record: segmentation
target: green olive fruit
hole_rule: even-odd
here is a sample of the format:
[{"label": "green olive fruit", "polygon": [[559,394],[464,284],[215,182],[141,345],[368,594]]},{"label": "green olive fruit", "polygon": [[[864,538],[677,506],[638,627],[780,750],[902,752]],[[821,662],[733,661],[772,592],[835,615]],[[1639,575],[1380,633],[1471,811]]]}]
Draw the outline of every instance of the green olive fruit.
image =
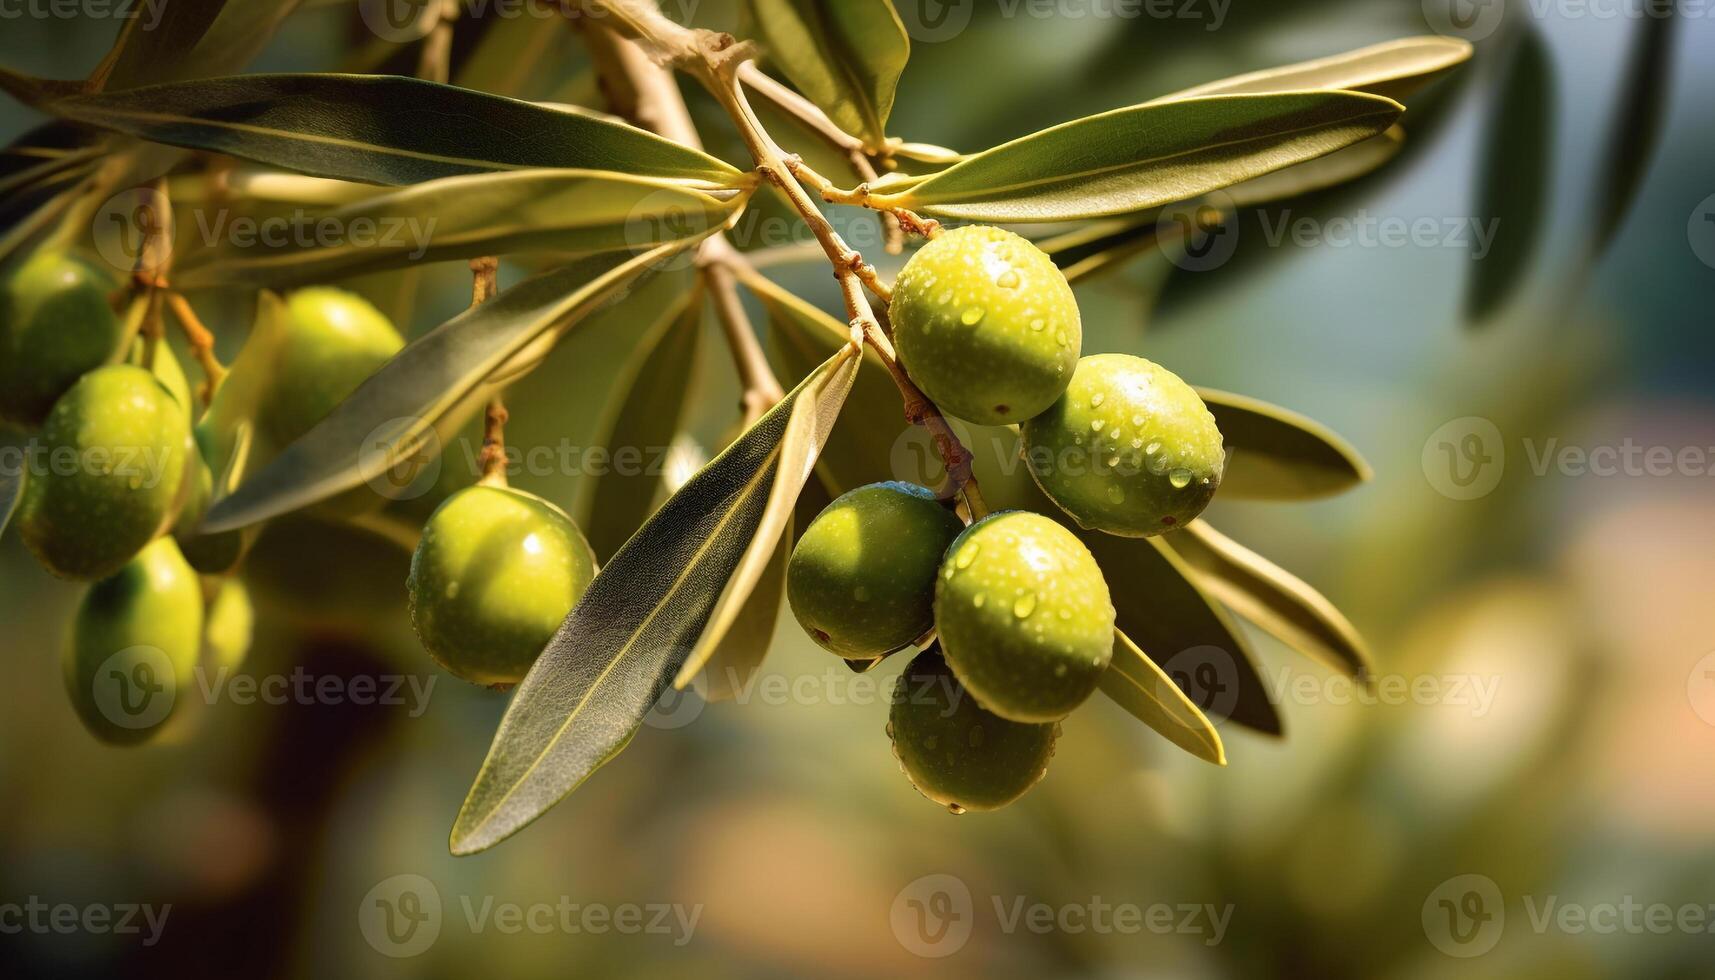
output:
[{"label": "green olive fruit", "polygon": [[277,372],[261,410],[262,428],[279,447],[289,445],[317,424],[403,347],[403,340],[391,322],[365,298],[336,288],[316,287],[293,292],[286,300],[288,323],[278,356]]},{"label": "green olive fruit", "polygon": [[200,423],[193,431],[193,438],[198,451],[191,464],[184,504],[172,530],[188,562],[200,573],[207,575],[226,575],[236,568],[254,542],[260,527],[254,526],[212,534],[200,534],[199,525],[213,503],[215,495],[215,474],[207,461],[214,456],[213,442],[216,437],[207,425]]},{"label": "green olive fruit", "polygon": [[900,676],[893,693],[887,730],[901,768],[923,796],[956,812],[996,810],[1020,798],[1045,775],[1059,732],[1058,723],[1029,723],[1007,720],[984,709],[960,684],[940,654],[932,649],[917,656]]},{"label": "green olive fruit", "polygon": [[110,365],[88,373],[60,398],[46,420],[37,457],[20,506],[19,521],[23,539],[48,570],[64,578],[99,579],[115,573],[161,532],[179,511],[191,438],[188,419],[181,405],[153,375],[131,365]]},{"label": "green olive fruit", "polygon": [[112,359],[122,335],[121,323],[109,304],[109,295],[118,285],[110,270],[100,263],[74,253],[44,249],[0,273],[0,391],[0,420],[31,429],[41,424],[58,398],[81,376]]},{"label": "green olive fruit", "polygon": [[558,507],[534,495],[508,488],[477,485],[454,494],[429,519],[413,558],[408,583],[413,624],[423,645],[437,662],[460,678],[487,686],[520,682],[595,576],[595,555],[577,525]]},{"label": "green olive fruit", "polygon": [[1112,656],[1115,614],[1107,584],[1094,558],[1073,533],[1046,516],[1020,511],[993,514],[968,528],[948,550],[936,587],[935,620],[944,654],[959,680],[987,710],[1016,722],[1049,722],[1064,718],[1094,691]]},{"label": "green olive fruit", "polygon": [[1221,483],[1225,462],[1223,440],[1215,420],[1195,390],[1171,372],[1147,360],[1122,353],[1083,357],[1065,394],[1052,407],[1021,427],[1029,470],[1041,489],[1082,526],[1130,538],[1175,530],[1199,516]]},{"label": "green olive fruit", "polygon": [[821,647],[848,659],[868,660],[899,650],[932,628],[935,575],[946,548],[963,528],[963,523],[926,488],[906,483],[877,483],[842,494],[812,521],[795,546],[787,567],[787,600],[800,625]]},{"label": "green olive fruit", "polygon": [[249,652],[254,634],[254,609],[247,588],[241,580],[234,578],[219,580],[212,599],[208,603],[204,641],[210,665],[216,671],[235,671],[241,666]]},{"label": "green olive fruit", "polygon": [[93,585],[84,596],[76,614],[63,662],[63,675],[72,704],[88,730],[103,742],[126,745],[149,741],[190,694],[202,636],[203,599],[198,579],[168,537],[150,543],[116,574]]},{"label": "green olive fruit", "polygon": [[898,355],[910,378],[945,411],[977,424],[999,425],[1023,421],[1046,409],[1066,389],[1081,349],[1081,320],[1068,280],[1045,253],[1020,236],[996,228],[975,226],[946,231],[914,255],[897,278],[890,309]]}]

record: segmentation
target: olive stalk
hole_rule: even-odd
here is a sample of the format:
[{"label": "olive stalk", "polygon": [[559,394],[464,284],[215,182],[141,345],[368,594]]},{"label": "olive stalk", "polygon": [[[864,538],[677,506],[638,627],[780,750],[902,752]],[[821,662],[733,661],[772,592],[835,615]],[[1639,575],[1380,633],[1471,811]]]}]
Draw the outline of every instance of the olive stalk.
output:
[{"label": "olive stalk", "polygon": [[[481,473],[478,485],[505,488],[508,484],[504,428],[510,416],[498,389],[489,399],[485,410],[484,433],[480,455]],[[472,309],[492,299],[498,292],[498,258],[490,256],[471,260],[469,264],[473,278]]]}]

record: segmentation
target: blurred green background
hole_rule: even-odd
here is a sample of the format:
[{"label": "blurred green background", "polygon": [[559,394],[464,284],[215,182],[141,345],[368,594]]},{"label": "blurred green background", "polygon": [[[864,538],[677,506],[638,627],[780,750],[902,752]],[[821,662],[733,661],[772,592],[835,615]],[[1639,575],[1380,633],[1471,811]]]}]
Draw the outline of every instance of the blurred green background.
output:
[{"label": "blurred green background", "polygon": [[[1536,248],[1507,302],[1475,324],[1465,315],[1474,263],[1463,238],[1401,246],[1273,243],[1244,223],[1231,262],[1195,273],[1150,254],[1080,289],[1088,352],[1142,352],[1196,383],[1246,393],[1307,413],[1349,438],[1375,467],[1375,481],[1335,500],[1301,505],[1216,502],[1213,521],[1325,592],[1369,639],[1383,684],[1372,698],[1259,634],[1254,639],[1289,732],[1278,742],[1225,726],[1230,765],[1221,771],[1187,757],[1100,698],[1069,720],[1045,782],[1008,811],[955,817],[919,797],[898,770],[884,734],[887,690],[902,657],[860,678],[816,649],[783,617],[762,682],[742,703],[686,703],[647,724],[626,752],[536,825],[488,854],[452,859],[445,838],[506,702],[440,672],[416,646],[403,607],[406,554],[381,540],[327,531],[291,539],[315,564],[257,569],[258,639],[246,675],[399,678],[399,704],[204,703],[162,744],[130,751],[101,748],[80,728],[61,690],[57,653],[78,589],[41,573],[12,534],[0,543],[0,617],[10,672],[0,690],[0,976],[655,977],[1703,977],[1715,952],[1715,457],[1714,208],[1715,24],[1693,12],[1678,19],[1657,147],[1629,142],[1621,123],[1638,18],[1514,0],[1505,26],[1440,90],[1398,162],[1355,187],[1270,210],[1330,231],[1330,218],[1485,223],[1484,169],[1500,167],[1543,201]],[[1218,77],[1431,31],[1436,0],[1233,0],[1230,6],[1100,3],[951,2],[945,40],[904,0],[918,35],[891,128],[902,137],[971,149]],[[461,21],[454,52],[478,82],[527,98],[597,102],[576,35],[552,20],[495,15]],[[514,392],[514,445],[588,444],[612,380],[592,370],[637,324],[616,318],[561,350]],[[412,70],[414,49],[375,40],[349,3],[312,4],[267,50],[256,70]],[[112,39],[112,18],[16,17],[0,23],[0,64],[56,78],[86,74]],[[1550,53],[1547,151],[1485,141],[1506,89],[1499,53],[1521,31],[1538,31]],[[358,285],[420,333],[468,302],[468,273],[458,264]],[[82,928],[7,929],[6,905],[171,907],[157,941]],[[1585,262],[1605,163],[1615,153],[1648,161],[1642,188],[1605,256]],[[694,437],[706,453],[737,420],[736,390],[711,325],[697,377]],[[1566,451],[1629,446],[1706,450],[1711,459],[1668,475],[1586,473]],[[1460,500],[1437,443],[1489,419],[1492,492]],[[516,482],[575,508],[585,489],[575,475],[527,474]],[[668,4],[703,25],[742,28],[733,3]],[[770,270],[833,308],[824,267]],[[377,901],[427,916],[408,940],[377,925]],[[247,329],[238,303],[208,316],[230,355]],[[692,95],[712,148],[737,160],[711,106]],[[18,135],[37,120],[10,101],[0,106],[0,136]]]}]

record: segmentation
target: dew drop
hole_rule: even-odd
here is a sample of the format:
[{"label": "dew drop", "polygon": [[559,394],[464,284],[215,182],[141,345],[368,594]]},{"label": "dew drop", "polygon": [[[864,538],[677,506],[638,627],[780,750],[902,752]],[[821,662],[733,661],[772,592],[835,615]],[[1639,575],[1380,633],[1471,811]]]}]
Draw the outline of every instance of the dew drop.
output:
[{"label": "dew drop", "polygon": [[448,583],[444,591],[447,599],[456,599],[460,591],[460,583],[456,581]]},{"label": "dew drop", "polygon": [[1105,401],[1105,395],[1099,392],[1091,396],[1090,403],[1092,407],[1098,407]]},{"label": "dew drop", "polygon": [[1123,503],[1126,496],[1124,490],[1118,486],[1111,486],[1107,488],[1106,494],[1110,501],[1116,504]]},{"label": "dew drop", "polygon": [[1033,319],[1030,323],[1030,329],[1034,332],[1040,332],[1046,327],[1045,320],[1039,319]]},{"label": "dew drop", "polygon": [[1091,421],[1091,429],[1094,431],[1099,432],[1105,427],[1105,421],[1101,419],[1096,419]]},{"label": "dew drop", "polygon": [[944,306],[950,304],[953,299],[953,294],[951,290],[944,290],[936,297],[936,304]]},{"label": "dew drop", "polygon": [[986,315],[986,310],[979,306],[973,306],[965,309],[960,318],[962,323],[968,326],[974,325],[980,322]]},{"label": "dew drop", "polygon": [[1142,426],[1146,419],[1140,414],[1134,414],[1131,419],[1133,426]]},{"label": "dew drop", "polygon": [[1170,473],[1169,478],[1171,484],[1176,488],[1184,488],[1191,482],[1192,476],[1189,470],[1182,468],[1176,468]]},{"label": "dew drop", "polygon": [[947,808],[950,813],[956,816],[964,814],[967,811],[964,807],[956,803],[950,803]]},{"label": "dew drop", "polygon": [[973,543],[961,550],[954,563],[955,569],[962,570],[968,568],[974,561],[980,549],[980,544]]},{"label": "dew drop", "polygon": [[1110,468],[1116,468],[1120,462],[1120,457],[1116,455],[1108,458],[1105,464]]},{"label": "dew drop", "polygon": [[1056,331],[1056,341],[1061,347],[1069,346],[1069,341],[1064,331]]},{"label": "dew drop", "polygon": [[1145,449],[1145,453],[1152,456],[1160,450],[1161,446],[1160,441],[1151,441]]},{"label": "dew drop", "polygon": [[997,277],[996,284],[1002,288],[1009,289],[1015,289],[1020,285],[1021,279],[1016,271],[1009,269]]},{"label": "dew drop", "polygon": [[1013,612],[1015,616],[1021,619],[1029,617],[1036,607],[1037,603],[1036,596],[1032,593],[1027,593],[1014,601]]},{"label": "dew drop", "polygon": [[982,608],[986,601],[986,595],[979,593],[972,598],[972,603],[975,608]]},{"label": "dew drop", "polygon": [[1131,440],[1131,447],[1134,449],[1139,449],[1143,447],[1144,443],[1141,438],[1135,438]]}]

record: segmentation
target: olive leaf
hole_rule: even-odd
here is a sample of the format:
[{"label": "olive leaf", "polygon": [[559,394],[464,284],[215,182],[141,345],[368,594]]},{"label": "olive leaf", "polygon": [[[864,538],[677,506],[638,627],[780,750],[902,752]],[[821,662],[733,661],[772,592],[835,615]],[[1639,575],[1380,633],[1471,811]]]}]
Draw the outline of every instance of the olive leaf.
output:
[{"label": "olive leaf", "polygon": [[3,536],[20,501],[24,490],[27,468],[23,467],[0,469],[0,536]]},{"label": "olive leaf", "polygon": [[[834,354],[825,364],[835,366],[828,381],[828,397],[799,398],[792,407],[790,420],[778,450],[779,459],[766,505],[751,542],[727,584],[702,633],[674,679],[674,687],[683,689],[702,671],[744,611],[746,602],[769,567],[778,543],[790,540],[789,527],[796,501],[808,480],[848,397],[860,362],[858,348],[849,346]],[[809,375],[811,380],[828,371],[826,366]]]},{"label": "olive leaf", "polygon": [[[569,256],[623,249],[639,250],[670,242],[701,238],[731,220],[749,197],[737,191],[704,192],[674,181],[609,172],[551,169],[486,173],[438,179],[372,196],[307,218],[298,233],[278,237],[218,235],[218,247],[189,254],[175,272],[174,283],[184,288],[236,281],[275,286],[309,283],[431,262],[541,251]],[[348,233],[324,240],[308,232],[328,222]]]},{"label": "olive leaf", "polygon": [[145,26],[143,17],[129,17],[109,57],[114,65],[105,86],[110,90],[128,89],[145,84],[227,74],[243,67],[267,44],[281,23],[301,5],[302,0],[259,3],[254,0],[174,0],[161,4],[159,21]]},{"label": "olive leaf", "polygon": [[1467,322],[1476,326],[1504,305],[1525,279],[1544,230],[1553,164],[1552,121],[1556,106],[1555,81],[1545,42],[1527,21],[1508,49],[1498,90],[1499,100],[1492,110],[1484,134],[1476,216],[1494,227],[1488,253],[1471,252],[1471,275],[1465,303]]},{"label": "olive leaf", "polygon": [[[824,364],[672,496],[600,572],[517,690],[450,836],[451,851],[462,856],[489,848],[539,817],[626,745],[699,638],[707,635],[719,605],[735,597],[732,580],[757,548],[783,494],[789,505],[799,489],[789,483],[807,474],[819,438],[837,415],[857,363],[850,347]],[[762,545],[771,554],[783,524],[775,522],[776,533]]]},{"label": "olive leaf", "polygon": [[1215,418],[1229,452],[1219,493],[1226,498],[1272,500],[1306,500],[1337,494],[1371,479],[1374,471],[1350,444],[1326,427],[1302,415],[1250,397],[1204,388],[1196,389]]},{"label": "olive leaf", "polygon": [[1222,766],[1226,765],[1224,747],[1217,730],[1202,712],[1180,689],[1124,632],[1116,630],[1113,656],[1100,681],[1100,689],[1112,701],[1170,741],[1201,759]]},{"label": "olive leaf", "polygon": [[[907,428],[898,389],[875,353],[866,348],[849,400],[852,410],[846,414],[847,423],[836,427],[822,453],[820,467],[839,493],[890,477],[890,458],[902,432]],[[849,329],[827,313],[764,277],[746,274],[741,281],[762,301],[770,327],[765,347],[772,365],[783,378],[800,379],[849,341]]]},{"label": "olive leaf", "polygon": [[1636,30],[1634,41],[1599,182],[1595,221],[1590,246],[1591,259],[1600,257],[1611,242],[1636,197],[1661,136],[1668,109],[1676,19],[1674,5],[1667,5],[1658,16],[1645,17]]},{"label": "olive leaf", "polygon": [[[704,667],[703,674],[707,687],[702,696],[710,703],[731,700],[747,690],[768,653],[776,627],[785,590],[787,564],[792,550],[797,519],[794,513],[764,570],[724,638],[719,641]],[[805,486],[818,482],[811,479]]]},{"label": "olive leaf", "polygon": [[1281,721],[1254,663],[1252,650],[1231,618],[1194,580],[1195,571],[1160,538],[1122,538],[1084,529],[1042,493],[1020,458],[1021,442],[1015,427],[978,428],[967,441],[974,454],[973,470],[992,510],[1023,509],[1052,517],[1079,537],[1095,558],[1109,586],[1116,612],[1116,625],[1167,674],[1206,715],[1226,719],[1272,736],[1282,734]]},{"label": "olive leaf", "polygon": [[909,58],[910,38],[891,0],[750,0],[754,19],[776,64],[805,96],[822,108],[839,128],[862,139],[872,149],[880,149],[886,142],[886,124],[894,103],[899,78]]},{"label": "olive leaf", "polygon": [[1375,96],[1348,92],[1299,92],[1256,95],[1222,95],[1129,107],[1062,124],[980,153],[928,178],[873,196],[875,203],[952,219],[1018,222],[1060,221],[1133,212],[1191,198],[1336,151],[1387,130],[1404,110],[1396,102]]},{"label": "olive leaf", "polygon": [[1372,676],[1372,661],[1365,644],[1353,626],[1328,599],[1299,579],[1198,520],[1168,540],[1175,551],[1197,570],[1197,580],[1225,605],[1294,649],[1360,681]]},{"label": "olive leaf", "polygon": [[56,115],[165,144],[224,153],[311,175],[379,184],[402,184],[488,171],[553,167],[624,172],[640,176],[703,181],[712,186],[735,186],[749,179],[732,167],[701,152],[628,125],[512,99],[404,77],[327,74],[262,74],[160,84],[126,91],[54,98],[44,107]]},{"label": "olive leaf", "polygon": [[550,342],[638,278],[689,245],[675,242],[638,255],[605,253],[520,283],[411,342],[319,423],[230,496],[213,507],[203,525],[206,532],[235,529],[306,506],[383,475],[402,463],[417,459],[433,439],[436,423],[461,404],[473,390],[540,341]]},{"label": "olive leaf", "polygon": [[1393,40],[1327,57],[1221,79],[1161,97],[1156,103],[1219,94],[1244,94],[1320,90],[1360,91],[1404,102],[1407,97],[1469,59],[1474,48],[1464,39],[1439,36],[1421,36]]},{"label": "olive leaf", "polygon": [[1399,155],[1404,145],[1406,131],[1397,124],[1381,133],[1322,157],[1241,182],[1224,189],[1225,203],[1235,207],[1246,207],[1300,196],[1348,183],[1376,171]]},{"label": "olive leaf", "polygon": [[625,394],[606,432],[609,454],[629,448],[640,451],[645,464],[639,473],[623,473],[612,467],[596,482],[584,527],[599,560],[606,562],[645,521],[652,510],[663,476],[650,465],[678,432],[685,415],[691,377],[700,342],[704,300],[701,290],[694,287],[672,303],[639,339],[640,363],[632,364],[615,389]]}]

